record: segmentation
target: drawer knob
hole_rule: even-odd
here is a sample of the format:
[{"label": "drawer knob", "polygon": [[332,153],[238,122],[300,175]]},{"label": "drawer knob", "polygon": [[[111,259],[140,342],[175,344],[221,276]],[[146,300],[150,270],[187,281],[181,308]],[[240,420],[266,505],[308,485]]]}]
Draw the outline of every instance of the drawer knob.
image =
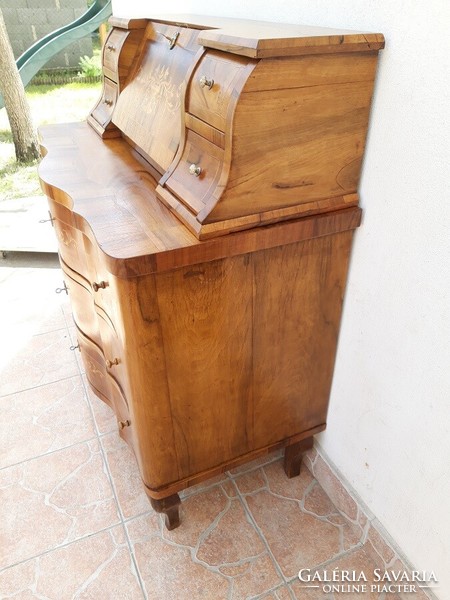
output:
[{"label": "drawer knob", "polygon": [[200,85],[202,88],[206,87],[209,89],[211,89],[212,88],[214,84],[214,80],[212,79],[208,79],[207,76],[203,75],[200,79],[199,81]]},{"label": "drawer knob", "polygon": [[72,351],[73,351],[77,349],[81,352],[81,350],[79,344],[75,344],[77,345],[73,345],[68,348]]},{"label": "drawer knob", "polygon": [[190,174],[196,176],[198,178],[202,171],[202,168],[199,166],[195,164],[191,164],[189,168],[189,170]]},{"label": "drawer knob", "polygon": [[67,288],[65,281],[62,288],[57,288],[55,289],[55,293],[59,294],[64,291],[67,295],[68,293],[68,286]]},{"label": "drawer knob", "polygon": [[126,427],[130,426],[131,425],[131,421],[127,419],[128,420],[123,421],[119,421],[118,425],[119,425],[120,430],[122,430]]},{"label": "drawer knob", "polygon": [[100,290],[98,289],[105,289],[109,284],[109,283],[105,281],[98,282],[100,283],[94,282],[92,283],[92,287],[95,293],[96,292]]},{"label": "drawer knob", "polygon": [[113,100],[105,98],[103,102],[105,104],[109,106],[112,106],[113,104]]},{"label": "drawer knob", "polygon": [[110,44],[107,45],[107,50],[112,51],[110,52],[114,52],[116,50],[116,46],[115,45],[110,43]]},{"label": "drawer knob", "polygon": [[111,369],[114,365],[118,365],[119,364],[119,360],[118,358],[114,358],[111,362],[111,360],[106,360],[106,364],[107,368]]}]

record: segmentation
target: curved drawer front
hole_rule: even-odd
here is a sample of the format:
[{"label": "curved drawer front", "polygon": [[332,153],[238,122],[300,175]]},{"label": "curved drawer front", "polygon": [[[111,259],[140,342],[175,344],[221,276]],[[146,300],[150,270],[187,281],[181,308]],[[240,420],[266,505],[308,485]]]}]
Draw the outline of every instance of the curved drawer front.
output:
[{"label": "curved drawer front", "polygon": [[77,337],[81,352],[81,356],[84,364],[87,378],[95,392],[99,392],[100,397],[110,405],[112,405],[110,383],[109,378],[106,370],[104,357],[102,352],[98,346],[91,340],[77,327]]},{"label": "curved drawer front", "polygon": [[110,316],[102,307],[96,306],[96,310],[104,355],[106,370],[109,376],[114,379],[117,386],[120,390],[123,397],[126,397],[129,393],[129,389],[126,365],[125,364],[125,352],[116,330],[114,323]]},{"label": "curved drawer front", "polygon": [[103,127],[109,123],[118,97],[118,85],[114,82],[105,77],[103,81],[103,90],[102,95],[98,103],[92,111],[91,116]]},{"label": "curved drawer front", "polygon": [[132,433],[132,424],[128,404],[124,396],[122,387],[115,377],[109,372],[102,351],[77,327],[77,338],[80,348],[82,359],[85,366],[87,378],[94,392],[114,410],[116,417],[119,431],[122,437],[129,443],[133,444]]},{"label": "curved drawer front", "polygon": [[209,51],[202,58],[193,73],[188,90],[187,111],[193,115],[208,123],[217,129],[225,132],[227,121],[231,121],[231,115],[229,114],[249,74],[247,66],[253,62],[241,57],[214,51]]},{"label": "curved drawer front", "polygon": [[123,395],[121,387],[119,386],[114,378],[110,378],[110,384],[112,403],[114,411],[116,416],[119,432],[122,438],[133,448],[134,441],[133,438],[133,424],[127,403]]},{"label": "curved drawer front", "polygon": [[103,71],[106,76],[117,81],[119,74],[119,59],[122,48],[130,32],[126,30],[116,29],[112,29],[104,45],[103,52]]},{"label": "curved drawer front", "polygon": [[102,344],[92,295],[89,282],[72,270],[61,260],[61,266],[69,293],[73,315],[76,324],[82,331],[101,348]]},{"label": "curved drawer front", "polygon": [[181,158],[173,173],[166,182],[166,186],[192,209],[197,213],[203,209],[211,196],[216,194],[223,164],[223,150],[214,145],[192,131],[188,131],[185,147]]}]

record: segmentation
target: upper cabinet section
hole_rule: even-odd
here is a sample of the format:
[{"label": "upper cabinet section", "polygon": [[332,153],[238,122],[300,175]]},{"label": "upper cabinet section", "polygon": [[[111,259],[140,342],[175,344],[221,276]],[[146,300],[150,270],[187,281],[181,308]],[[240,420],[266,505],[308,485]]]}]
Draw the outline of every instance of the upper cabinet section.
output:
[{"label": "upper cabinet section", "polygon": [[211,17],[172,15],[132,21],[112,20],[113,29],[105,45],[103,56],[104,86],[102,98],[92,112],[89,122],[105,137],[122,135],[138,154],[157,182],[156,195],[193,234],[203,239],[284,220],[343,209],[359,204],[357,191],[366,139],[378,51],[385,43],[381,34]]}]

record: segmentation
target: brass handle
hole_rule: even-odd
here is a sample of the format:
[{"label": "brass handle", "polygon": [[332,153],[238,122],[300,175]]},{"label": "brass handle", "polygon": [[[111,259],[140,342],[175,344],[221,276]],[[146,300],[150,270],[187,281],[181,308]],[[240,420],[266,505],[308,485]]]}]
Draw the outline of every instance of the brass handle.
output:
[{"label": "brass handle", "polygon": [[111,369],[114,365],[118,365],[119,364],[119,360],[118,358],[114,358],[113,361],[109,360],[106,360],[106,364],[107,368]]},{"label": "brass handle", "polygon": [[113,104],[113,100],[109,99],[104,98],[106,99],[103,101],[106,105],[111,106]]},{"label": "brass handle", "polygon": [[100,290],[98,289],[105,289],[109,284],[109,283],[105,281],[98,282],[100,283],[94,282],[92,283],[92,287],[95,293],[96,292]]},{"label": "brass handle", "polygon": [[110,43],[110,44],[107,45],[107,50],[111,51],[112,52],[116,50],[116,46],[115,45]]},{"label": "brass handle", "polygon": [[56,288],[55,291],[58,295],[59,294],[64,291],[67,295],[68,293],[68,286],[67,288],[65,281],[62,288]]},{"label": "brass handle", "polygon": [[203,75],[200,79],[199,81],[201,88],[206,87],[209,89],[211,89],[213,87],[214,83],[214,79],[208,79],[207,76]]},{"label": "brass handle", "polygon": [[122,430],[126,427],[130,426],[131,425],[131,421],[127,419],[128,420],[123,421],[119,421],[118,425],[119,425],[120,430]]},{"label": "brass handle", "polygon": [[198,178],[202,171],[202,168],[199,166],[195,164],[191,164],[189,168],[189,170],[190,174],[196,176]]}]

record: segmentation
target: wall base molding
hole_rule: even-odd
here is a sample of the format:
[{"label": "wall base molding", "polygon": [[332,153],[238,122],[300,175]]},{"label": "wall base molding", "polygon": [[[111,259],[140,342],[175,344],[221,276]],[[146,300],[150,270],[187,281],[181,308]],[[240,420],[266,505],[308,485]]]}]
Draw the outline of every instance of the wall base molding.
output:
[{"label": "wall base molding", "polygon": [[[358,546],[363,548],[377,566],[381,569],[400,571],[405,570],[409,572],[416,570],[395,541],[361,499],[339,470],[332,462],[316,440],[314,447],[305,453],[303,460],[305,465],[324,490],[337,509],[350,525],[354,539],[359,540]],[[440,600],[433,591],[422,589],[414,593],[397,593],[394,597],[403,600]]]}]

